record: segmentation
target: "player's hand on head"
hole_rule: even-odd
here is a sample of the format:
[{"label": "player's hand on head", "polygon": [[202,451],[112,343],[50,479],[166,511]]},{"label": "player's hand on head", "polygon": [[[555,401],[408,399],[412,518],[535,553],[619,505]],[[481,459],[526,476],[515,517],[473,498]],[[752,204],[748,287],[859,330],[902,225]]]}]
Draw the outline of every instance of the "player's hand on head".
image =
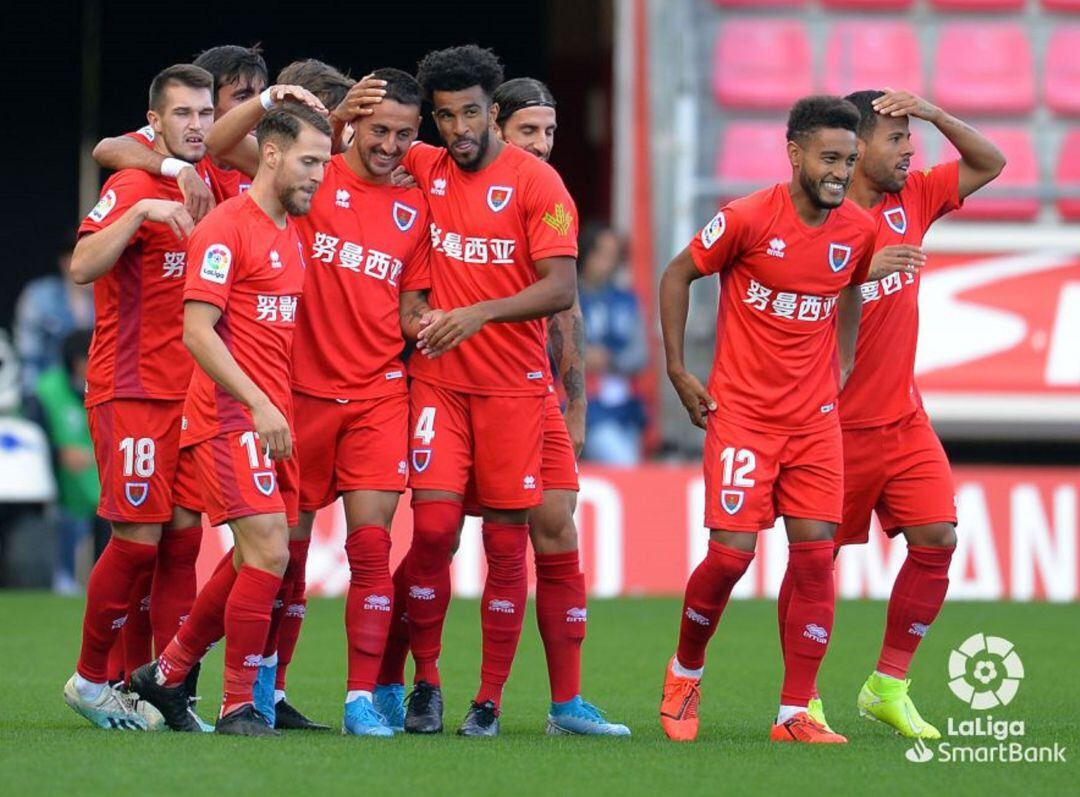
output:
[{"label": "player's hand on head", "polygon": [[697,377],[685,370],[669,372],[669,378],[693,424],[705,430],[707,413],[717,410],[717,404]]},{"label": "player's hand on head", "polygon": [[275,460],[288,459],[292,456],[292,443],[291,432],[286,418],[270,401],[266,400],[252,408],[252,418],[256,432],[271,459]]},{"label": "player's hand on head", "polygon": [[418,335],[417,348],[423,354],[431,358],[437,357],[455,348],[481,329],[487,319],[484,311],[477,304],[445,311],[439,316],[421,329]]},{"label": "player's hand on head", "polygon": [[909,92],[897,91],[887,87],[883,96],[873,101],[873,107],[879,114],[893,117],[910,116],[930,121],[937,111],[937,107],[918,96]]},{"label": "player's hand on head", "polygon": [[391,184],[397,187],[410,188],[417,188],[417,184],[413,176],[406,170],[404,166],[398,165],[391,173]]},{"label": "player's hand on head", "polygon": [[331,116],[340,123],[349,123],[359,117],[369,115],[374,112],[373,106],[382,101],[385,94],[386,81],[367,75],[351,87],[346,96],[334,110]]},{"label": "player's hand on head", "polygon": [[899,244],[884,247],[874,254],[867,277],[867,282],[876,281],[896,272],[912,274],[917,273],[926,264],[926,255],[921,247],[907,244]]},{"label": "player's hand on head", "polygon": [[178,186],[184,199],[184,204],[194,222],[198,222],[215,207],[216,202],[210,189],[194,167],[181,169],[176,178]]},{"label": "player's hand on head", "polygon": [[140,201],[147,221],[162,223],[166,224],[178,239],[183,240],[190,235],[194,227],[194,221],[191,215],[182,203],[173,201],[156,199],[144,199]]},{"label": "player's hand on head", "polygon": [[321,101],[311,92],[299,85],[280,84],[271,87],[269,90],[272,101],[276,103],[295,102],[300,103],[325,116],[329,113]]}]

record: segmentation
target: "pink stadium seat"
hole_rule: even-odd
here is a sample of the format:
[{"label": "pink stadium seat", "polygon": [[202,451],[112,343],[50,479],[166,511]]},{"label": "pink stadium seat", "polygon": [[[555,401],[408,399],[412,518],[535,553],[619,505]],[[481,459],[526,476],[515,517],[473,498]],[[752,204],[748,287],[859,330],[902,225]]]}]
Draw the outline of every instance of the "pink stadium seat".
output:
[{"label": "pink stadium seat", "polygon": [[1023,28],[1016,24],[954,23],[943,27],[938,42],[933,85],[935,101],[949,111],[961,113],[1029,113],[1034,107],[1034,72],[1030,42]]},{"label": "pink stadium seat", "polygon": [[936,9],[944,11],[1012,11],[1022,9],[1026,3],[1026,0],[930,0],[930,6]]},{"label": "pink stadium seat", "polygon": [[1052,110],[1062,114],[1080,114],[1080,25],[1074,25],[1057,28],[1052,35],[1047,51],[1045,75],[1045,101]]},{"label": "pink stadium seat", "polygon": [[857,90],[890,87],[922,94],[923,88],[918,40],[912,27],[903,21],[840,21],[831,30],[826,44],[824,86],[827,93],[844,95]]},{"label": "pink stadium seat", "polygon": [[1067,196],[1058,200],[1057,207],[1063,218],[1070,221],[1080,221],[1080,129],[1073,129],[1067,133],[1060,150],[1055,174],[1055,183],[1057,187],[1073,192],[1073,196]]},{"label": "pink stadium seat", "polygon": [[723,7],[748,8],[764,8],[795,7],[804,5],[807,0],[714,0],[715,5]]},{"label": "pink stadium seat", "polygon": [[[967,220],[1032,220],[1038,213],[1040,201],[1033,195],[1039,184],[1039,170],[1030,128],[985,127],[981,130],[1003,151],[1008,161],[1003,172],[995,181],[967,199],[963,209],[957,212],[956,218]],[[956,149],[947,143],[944,159],[954,159],[959,157]],[[1024,191],[1032,192],[1029,196],[1022,195]]]},{"label": "pink stadium seat", "polygon": [[717,39],[714,63],[713,83],[716,100],[722,105],[740,108],[767,109],[787,109],[794,100],[812,92],[810,45],[805,30],[800,22],[789,20],[736,19],[724,25]]},{"label": "pink stadium seat", "polygon": [[822,0],[822,5],[827,8],[836,9],[869,10],[869,11],[907,9],[913,4],[913,0]]},{"label": "pink stadium seat", "polygon": [[1080,0],[1042,0],[1042,6],[1047,9],[1056,11],[1075,12],[1080,13]]},{"label": "pink stadium seat", "polygon": [[741,121],[728,125],[718,151],[716,170],[718,178],[729,185],[731,190],[724,192],[724,199],[729,199],[772,184],[790,179],[791,169],[786,153],[785,125],[781,123]]}]

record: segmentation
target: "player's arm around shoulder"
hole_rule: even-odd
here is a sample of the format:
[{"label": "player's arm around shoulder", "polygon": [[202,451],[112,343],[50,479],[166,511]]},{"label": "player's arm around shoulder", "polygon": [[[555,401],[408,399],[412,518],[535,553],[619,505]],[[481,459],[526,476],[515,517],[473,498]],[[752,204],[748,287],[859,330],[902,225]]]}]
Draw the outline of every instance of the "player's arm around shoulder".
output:
[{"label": "player's arm around shoulder", "polygon": [[152,177],[138,170],[125,170],[113,176],[104,187],[99,201],[80,225],[78,242],[72,255],[71,268],[72,279],[78,284],[88,284],[101,277],[113,267],[125,249],[140,232],[145,222],[157,222],[166,224],[179,241],[186,239],[194,227],[194,221],[181,203],[157,198],[157,183]]}]

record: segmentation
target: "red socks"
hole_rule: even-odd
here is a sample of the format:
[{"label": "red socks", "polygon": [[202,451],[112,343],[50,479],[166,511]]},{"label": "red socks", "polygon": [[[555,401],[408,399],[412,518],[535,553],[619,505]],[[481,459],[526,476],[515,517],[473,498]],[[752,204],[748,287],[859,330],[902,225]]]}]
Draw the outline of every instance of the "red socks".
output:
[{"label": "red socks", "polygon": [[706,557],[695,569],[689,579],[686,587],[677,652],[677,659],[680,665],[686,669],[697,670],[704,666],[706,647],[713,634],[734,587],[746,571],[754,557],[754,553],[741,551],[710,540]]},{"label": "red socks", "polygon": [[488,569],[481,605],[482,648],[481,685],[475,699],[478,704],[490,700],[498,706],[501,701],[502,691],[510,672],[522,630],[527,594],[526,548],[528,537],[528,524],[504,524],[485,521],[483,525],[483,539]]},{"label": "red socks", "polygon": [[405,574],[407,557],[399,563],[393,575],[393,605],[389,631],[377,680],[377,684],[404,684],[404,673],[406,660],[409,649],[409,627],[406,613],[407,585]]},{"label": "red socks", "polygon": [[791,581],[791,594],[783,629],[783,655],[785,671],[780,701],[782,705],[806,706],[814,693],[817,673],[824,658],[832,631],[835,606],[835,587],[833,577],[833,542],[830,540],[790,543],[787,579]]},{"label": "red socks", "polygon": [[406,583],[408,591],[406,601],[410,642],[416,664],[415,681],[425,681],[437,687],[440,683],[437,660],[441,649],[442,630],[450,598],[450,556],[463,515],[462,504],[454,501],[417,501],[413,503],[414,517],[414,536],[406,561]]},{"label": "red socks", "polygon": [[165,685],[172,687],[182,683],[188,672],[225,633],[224,619],[227,602],[237,577],[237,572],[233,565],[233,552],[231,548],[220,561],[214,573],[199,593],[186,621],[181,626],[175,636],[158,658],[159,669],[166,679]]},{"label": "red socks", "polygon": [[275,647],[278,654],[278,664],[276,672],[276,689],[284,690],[287,669],[295,650],[306,613],[306,566],[311,539],[289,541],[291,588],[284,599],[284,608],[277,634],[278,638]]},{"label": "red socks", "polygon": [[225,715],[242,706],[253,702],[252,692],[270,624],[270,618],[274,598],[280,588],[282,579],[275,574],[245,565],[240,568],[225,607],[225,635],[226,639],[224,685],[224,697],[221,714]]},{"label": "red socks", "polygon": [[374,689],[393,616],[393,601],[394,587],[389,568],[389,559],[391,543],[389,532],[379,526],[365,526],[357,529],[346,538],[346,549],[351,574],[346,603],[345,619],[348,645],[348,668],[347,689],[370,691]]},{"label": "red socks", "polygon": [[114,536],[109,542],[92,570],[87,589],[86,607],[84,615],[82,643],[77,669],[79,674],[91,682],[104,683],[108,677],[107,667],[109,652],[128,616],[133,586],[141,575],[152,571],[156,554],[156,546],[124,540]]},{"label": "red socks", "polygon": [[945,598],[949,583],[948,571],[955,547],[909,546],[907,557],[897,576],[888,605],[886,626],[883,645],[877,667],[878,672],[900,679],[905,678],[913,655],[926,632],[939,613]]},{"label": "red socks", "polygon": [[580,694],[581,666],[581,646],[586,633],[586,597],[585,578],[580,568],[577,550],[563,553],[535,555],[537,580],[536,593],[537,621],[547,660],[552,702],[562,703]]},{"label": "red socks", "polygon": [[155,650],[159,653],[165,649],[190,611],[196,597],[196,564],[202,540],[202,527],[198,526],[184,529],[169,529],[164,532],[158,548],[158,554],[149,603],[149,621],[152,627]]}]

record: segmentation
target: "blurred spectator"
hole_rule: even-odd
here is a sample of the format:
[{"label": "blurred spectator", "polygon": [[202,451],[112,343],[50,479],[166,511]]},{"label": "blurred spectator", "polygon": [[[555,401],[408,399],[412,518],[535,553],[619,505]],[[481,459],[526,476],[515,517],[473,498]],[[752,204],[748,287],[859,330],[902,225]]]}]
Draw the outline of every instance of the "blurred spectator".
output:
[{"label": "blurred spectator", "polygon": [[21,293],[16,306],[14,329],[14,343],[21,362],[23,408],[27,416],[40,420],[40,409],[36,402],[35,391],[39,377],[48,368],[61,364],[61,350],[64,339],[72,331],[92,328],[94,320],[93,292],[89,287],[76,285],[70,278],[70,266],[73,246],[67,241],[56,254],[59,274],[40,277],[29,282]]},{"label": "blurred spectator", "polygon": [[648,353],[645,333],[636,295],[623,284],[622,244],[616,232],[607,226],[590,224],[582,232],[579,250],[580,300],[584,319],[586,344],[585,355],[588,401],[586,441],[582,457],[595,462],[624,466],[636,465],[641,459],[641,436],[645,421],[643,403],[634,391],[633,378],[646,368]]},{"label": "blurred spectator", "polygon": [[37,379],[36,390],[50,440],[56,454],[56,467],[59,490],[59,531],[53,579],[53,590],[62,594],[72,594],[78,591],[75,573],[76,552],[80,544],[93,528],[99,495],[99,480],[83,400],[87,362],[91,333],[86,330],[76,330],[63,339],[61,346],[62,363],[45,369]]}]

